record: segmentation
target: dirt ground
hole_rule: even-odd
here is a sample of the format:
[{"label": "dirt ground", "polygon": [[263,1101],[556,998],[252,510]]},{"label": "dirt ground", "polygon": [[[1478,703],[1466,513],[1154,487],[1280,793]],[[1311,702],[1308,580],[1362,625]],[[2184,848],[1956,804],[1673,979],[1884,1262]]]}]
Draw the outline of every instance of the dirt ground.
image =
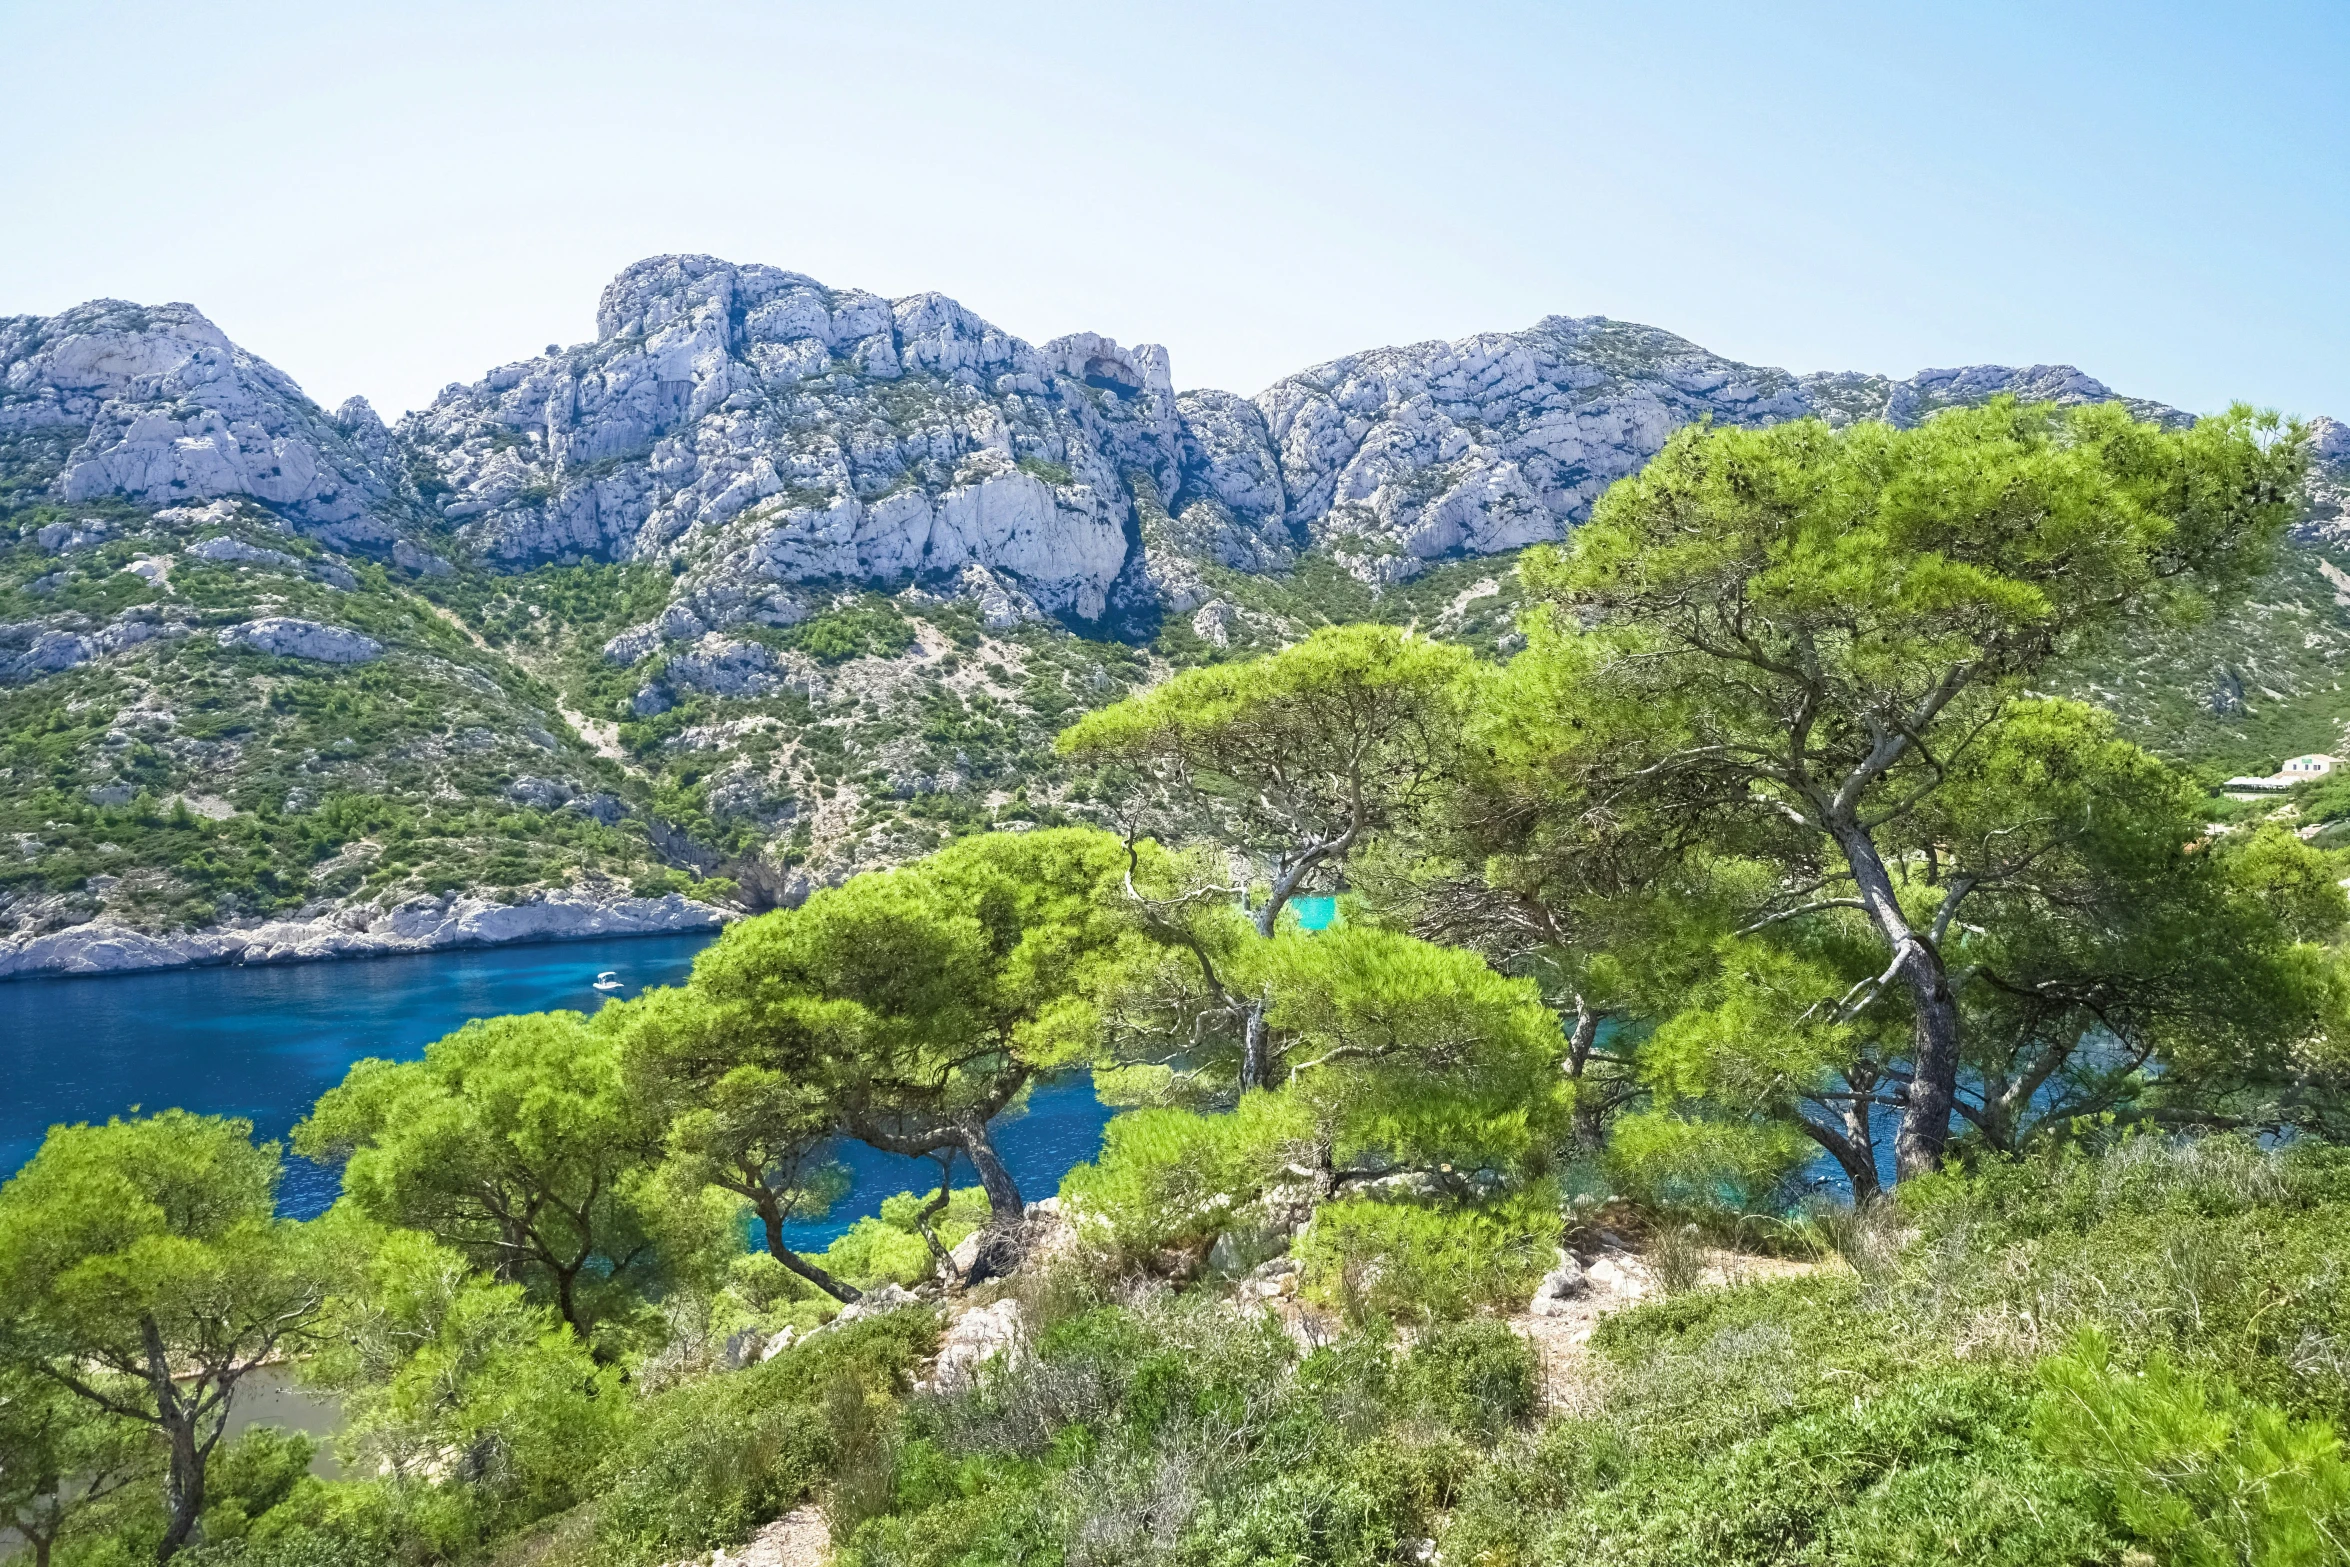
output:
[{"label": "dirt ground", "polygon": [[[802,1507],[763,1527],[735,1551],[721,1550],[706,1559],[709,1567],[823,1567],[830,1557],[829,1525],[821,1510],[811,1505]],[[672,1567],[693,1567],[682,1562]]]}]

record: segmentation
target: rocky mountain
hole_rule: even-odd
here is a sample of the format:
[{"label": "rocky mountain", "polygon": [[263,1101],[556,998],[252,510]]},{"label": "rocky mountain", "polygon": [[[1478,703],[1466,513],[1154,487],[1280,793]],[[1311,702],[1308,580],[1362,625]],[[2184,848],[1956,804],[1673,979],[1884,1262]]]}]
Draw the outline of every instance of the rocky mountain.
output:
[{"label": "rocky mountain", "polygon": [[2311,421],[2312,467],[2308,482],[2309,520],[2299,532],[2304,539],[2338,544],[2350,543],[2350,427],[2332,418],[2321,416]]},{"label": "rocky mountain", "polygon": [[1174,390],[1168,351],[1079,334],[1031,347],[936,293],[889,301],[772,268],[670,256],[634,265],[604,291],[596,340],[450,387],[395,432],[419,498],[479,558],[505,567],[579,558],[665,561],[680,573],[679,597],[704,625],[804,619],[812,583],[925,584],[1085,623],[1197,606],[1200,560],[1248,571],[1281,570],[1318,545],[1366,582],[1394,582],[1446,557],[1496,553],[1563,536],[1608,485],[1648,460],[1674,428],[1700,418],[1751,424],[1799,417],[1915,419],[2005,391],[2071,403],[2114,395],[2069,366],[1932,371],[1902,383],[1867,375],[1796,376],[1726,361],[1664,331],[1600,318],[1551,318],[1525,331],[1369,351],[1289,376],[1255,398]]},{"label": "rocky mountain", "polygon": [[[1663,330],[1596,317],[1356,354],[1288,376],[1254,397],[1176,389],[1168,351],[1081,333],[1031,346],[936,293],[891,300],[776,269],[687,256],[639,262],[604,290],[593,341],[494,369],[387,428],[359,398],[330,415],[188,306],[93,302],[52,318],[0,318],[0,830],[16,847],[0,865],[0,967],[42,967],[41,951],[123,951],[105,932],[283,927],[475,929],[422,903],[617,907],[686,891],[757,907],[975,827],[1101,816],[1104,780],[1064,772],[1049,743],[1067,717],[1182,663],[1264,648],[1326,619],[1387,617],[1493,648],[1511,633],[1510,552],[1561,536],[1688,421],[1917,420],[2002,393],[2074,403],[2115,395],[2070,366],[1800,375],[1727,361]],[[2307,729],[2342,614],[2314,553],[2279,580],[2299,650],[2270,649],[2258,615],[2086,687],[2161,690],[2187,704],[2200,746]],[[2308,542],[2334,546],[2350,488],[2350,431],[2319,420]],[[334,948],[339,939],[269,936],[226,948]]]},{"label": "rocky mountain", "polygon": [[338,548],[389,547],[397,519],[389,436],[364,399],[354,398],[334,417],[321,412],[284,373],[237,347],[193,307],[181,303],[148,308],[117,301],[94,301],[52,318],[0,318],[0,461],[19,485],[38,474],[48,495],[68,503],[116,497],[157,508],[248,496],[298,528]]}]

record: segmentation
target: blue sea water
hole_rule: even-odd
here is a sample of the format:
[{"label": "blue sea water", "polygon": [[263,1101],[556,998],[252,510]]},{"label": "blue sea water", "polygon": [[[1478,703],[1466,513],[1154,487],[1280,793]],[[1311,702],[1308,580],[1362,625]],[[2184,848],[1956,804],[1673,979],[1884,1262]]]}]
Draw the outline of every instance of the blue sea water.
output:
[{"label": "blue sea water", "polygon": [[[279,1139],[356,1060],[371,1056],[410,1059],[471,1018],[549,1009],[593,1010],[604,1001],[591,985],[600,970],[616,970],[631,997],[645,986],[681,982],[707,935],[630,938],[310,963],[0,983],[0,1173],[12,1173],[34,1154],[49,1127],[171,1107],[249,1118],[261,1136]],[[1022,1115],[999,1122],[999,1149],[1028,1197],[1051,1196],[1066,1169],[1093,1156],[1110,1113],[1083,1076],[1040,1086]],[[936,1185],[936,1165],[848,1144],[840,1152],[854,1175],[850,1193],[823,1221],[795,1227],[796,1243],[821,1246],[896,1191]],[[338,1193],[338,1174],[289,1156],[281,1192],[281,1210],[300,1218],[322,1213]],[[957,1166],[957,1185],[973,1180],[966,1166]]]}]

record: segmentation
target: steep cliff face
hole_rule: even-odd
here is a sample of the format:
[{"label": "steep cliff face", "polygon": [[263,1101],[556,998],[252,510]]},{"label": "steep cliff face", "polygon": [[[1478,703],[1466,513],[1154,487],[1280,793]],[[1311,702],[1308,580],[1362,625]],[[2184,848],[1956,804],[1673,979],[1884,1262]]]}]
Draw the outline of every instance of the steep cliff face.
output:
[{"label": "steep cliff face", "polygon": [[[1643,466],[1675,430],[1699,420],[1750,426],[1816,416],[1838,426],[1862,418],[1911,425],[1942,408],[1978,404],[2003,393],[2068,404],[2112,399],[2109,388],[2071,367],[1974,367],[1924,372],[1906,381],[1850,372],[1799,376],[1724,359],[1665,331],[1603,318],[1551,317],[1525,331],[1375,350],[1290,376],[1255,399],[1276,449],[1291,520],[1369,581],[1412,575],[1432,559],[1503,552],[1561,538],[1610,484]],[[2140,403],[2140,416],[2182,418],[2161,405]]]},{"label": "steep cliff face", "polygon": [[497,370],[476,385],[452,388],[399,428],[442,518],[488,561],[516,566],[551,559],[668,560],[682,570],[681,593],[707,623],[752,619],[788,625],[809,613],[798,583],[954,582],[972,565],[1009,577],[1044,612],[1098,620],[1129,555],[1132,473],[1172,495],[1180,486],[1180,420],[1164,351],[1081,334],[1033,348],[936,293],[891,301],[764,266],[739,267],[704,257],[663,257],[630,267],[603,294],[596,342]]},{"label": "steep cliff face", "polygon": [[2305,540],[2340,545],[2350,542],[2350,426],[2326,416],[2311,420],[2311,470],[2307,483],[2309,516],[2299,533]]},{"label": "steep cliff face", "polygon": [[53,317],[0,318],[0,478],[29,467],[48,472],[50,493],[69,503],[117,496],[154,507],[244,496],[263,502],[305,532],[338,547],[390,544],[398,483],[386,469],[391,454],[388,433],[363,399],[354,399],[334,418],[322,413],[284,373],[232,344],[213,323],[185,303],[151,307],[101,299]]}]

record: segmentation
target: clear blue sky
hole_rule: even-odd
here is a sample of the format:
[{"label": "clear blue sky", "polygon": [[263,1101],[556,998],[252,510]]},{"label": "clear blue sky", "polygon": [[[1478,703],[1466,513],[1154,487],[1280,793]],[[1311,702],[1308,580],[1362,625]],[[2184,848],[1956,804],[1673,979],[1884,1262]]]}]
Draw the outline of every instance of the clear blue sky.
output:
[{"label": "clear blue sky", "polygon": [[0,161],[0,313],[47,313],[96,295],[193,302],[328,404],[362,391],[389,416],[497,363],[591,336],[596,293],[619,266],[658,251],[705,251],[893,294],[936,288],[1032,341],[1080,328],[1169,345],[1178,383],[1253,392],[1285,372],[1364,346],[1525,325],[1550,312],[1645,320],[1752,363],[1892,372],[1971,362],[2073,362],[2121,389],[2203,411],[2237,398],[2350,418],[2350,4],[1544,5],[1005,4],[118,5],[0,0],[8,143]]}]

